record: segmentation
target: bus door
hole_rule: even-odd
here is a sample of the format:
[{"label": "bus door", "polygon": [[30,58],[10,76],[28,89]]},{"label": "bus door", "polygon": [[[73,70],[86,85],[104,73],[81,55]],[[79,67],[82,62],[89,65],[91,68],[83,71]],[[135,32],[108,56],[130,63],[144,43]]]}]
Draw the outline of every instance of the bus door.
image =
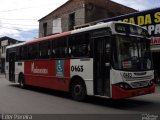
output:
[{"label": "bus door", "polygon": [[11,81],[15,81],[15,62],[16,54],[17,53],[13,52],[9,54],[9,80]]},{"label": "bus door", "polygon": [[110,42],[109,37],[97,37],[99,38],[94,38],[94,91],[95,95],[100,95],[109,97],[111,96],[110,83]]}]

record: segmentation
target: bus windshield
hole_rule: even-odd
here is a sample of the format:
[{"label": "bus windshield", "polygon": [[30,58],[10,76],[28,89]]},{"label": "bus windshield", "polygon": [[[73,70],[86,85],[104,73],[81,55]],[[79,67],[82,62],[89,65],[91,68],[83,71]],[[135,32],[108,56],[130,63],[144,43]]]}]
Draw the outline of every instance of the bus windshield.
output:
[{"label": "bus windshield", "polygon": [[152,64],[150,48],[150,40],[145,38],[126,36],[120,35],[116,35],[115,46],[114,48],[113,46],[113,58],[114,68],[117,69],[129,71],[140,70],[148,70],[152,69]]}]

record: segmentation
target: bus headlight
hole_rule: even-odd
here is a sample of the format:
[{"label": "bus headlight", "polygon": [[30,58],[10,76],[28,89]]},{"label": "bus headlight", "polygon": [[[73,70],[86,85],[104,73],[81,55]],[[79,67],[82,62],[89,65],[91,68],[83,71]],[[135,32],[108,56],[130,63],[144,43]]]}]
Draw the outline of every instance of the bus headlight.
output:
[{"label": "bus headlight", "polygon": [[130,85],[126,83],[122,82],[117,84],[116,85],[123,89],[127,90],[131,89]]}]

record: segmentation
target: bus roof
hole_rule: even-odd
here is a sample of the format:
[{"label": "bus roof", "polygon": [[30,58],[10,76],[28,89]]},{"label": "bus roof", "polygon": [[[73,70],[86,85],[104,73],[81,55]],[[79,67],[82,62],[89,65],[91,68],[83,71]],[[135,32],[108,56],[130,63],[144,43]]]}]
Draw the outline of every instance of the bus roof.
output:
[{"label": "bus roof", "polygon": [[[87,31],[94,30],[101,28],[110,27],[114,24],[119,23],[125,24],[132,25],[139,27],[146,30],[146,29],[141,26],[138,26],[138,25],[126,22],[115,21],[111,21],[109,22],[105,22],[107,23],[103,22],[97,23],[98,24],[87,27],[82,28],[71,31],[71,34],[79,33]],[[113,29],[113,31],[114,31],[114,30]]]},{"label": "bus roof", "polygon": [[49,36],[35,39],[33,40],[27,41],[26,44],[29,44],[41,41],[46,41],[44,40],[52,39],[65,36],[72,34],[69,32],[64,32],[62,33],[61,33]]}]

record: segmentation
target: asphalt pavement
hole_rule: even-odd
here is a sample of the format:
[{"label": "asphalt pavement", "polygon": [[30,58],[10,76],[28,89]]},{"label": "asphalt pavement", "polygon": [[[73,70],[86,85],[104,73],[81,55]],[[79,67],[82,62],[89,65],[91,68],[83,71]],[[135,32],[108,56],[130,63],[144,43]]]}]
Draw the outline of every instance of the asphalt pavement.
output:
[{"label": "asphalt pavement", "polygon": [[[0,78],[0,114],[2,114],[4,119],[2,120],[7,120],[9,119],[5,119],[5,114],[9,114],[14,115],[18,114],[23,115],[27,114],[31,115],[36,114],[40,118],[35,119],[41,120],[51,120],[46,117],[54,118],[56,117],[58,118],[54,120],[60,119],[63,120],[80,120],[84,118],[88,118],[84,120],[100,120],[99,118],[101,118],[101,120],[113,120],[120,120],[122,119],[118,119],[123,117],[127,118],[122,120],[131,120],[135,117],[135,115],[140,119],[134,119],[136,120],[142,120],[142,117],[146,117],[145,115],[153,117],[154,114],[155,116],[159,115],[158,119],[153,119],[156,120],[160,120],[160,85],[156,85],[156,93],[142,96],[135,97],[127,99],[117,100],[108,99],[104,98],[90,97],[84,102],[78,102],[73,100],[69,97],[67,93],[50,90],[37,88],[34,87],[30,87],[26,89],[22,89],[16,84],[11,83],[5,79],[5,75],[1,73]],[[73,117],[72,116],[72,115],[77,115]],[[59,116],[54,116],[56,115],[61,115]],[[78,119],[74,119],[75,118],[80,118]],[[19,119],[14,119],[14,120],[18,120]],[[71,117],[69,116],[67,115],[71,115]],[[93,119],[96,118],[98,119]],[[107,119],[110,118],[112,119]]]}]

